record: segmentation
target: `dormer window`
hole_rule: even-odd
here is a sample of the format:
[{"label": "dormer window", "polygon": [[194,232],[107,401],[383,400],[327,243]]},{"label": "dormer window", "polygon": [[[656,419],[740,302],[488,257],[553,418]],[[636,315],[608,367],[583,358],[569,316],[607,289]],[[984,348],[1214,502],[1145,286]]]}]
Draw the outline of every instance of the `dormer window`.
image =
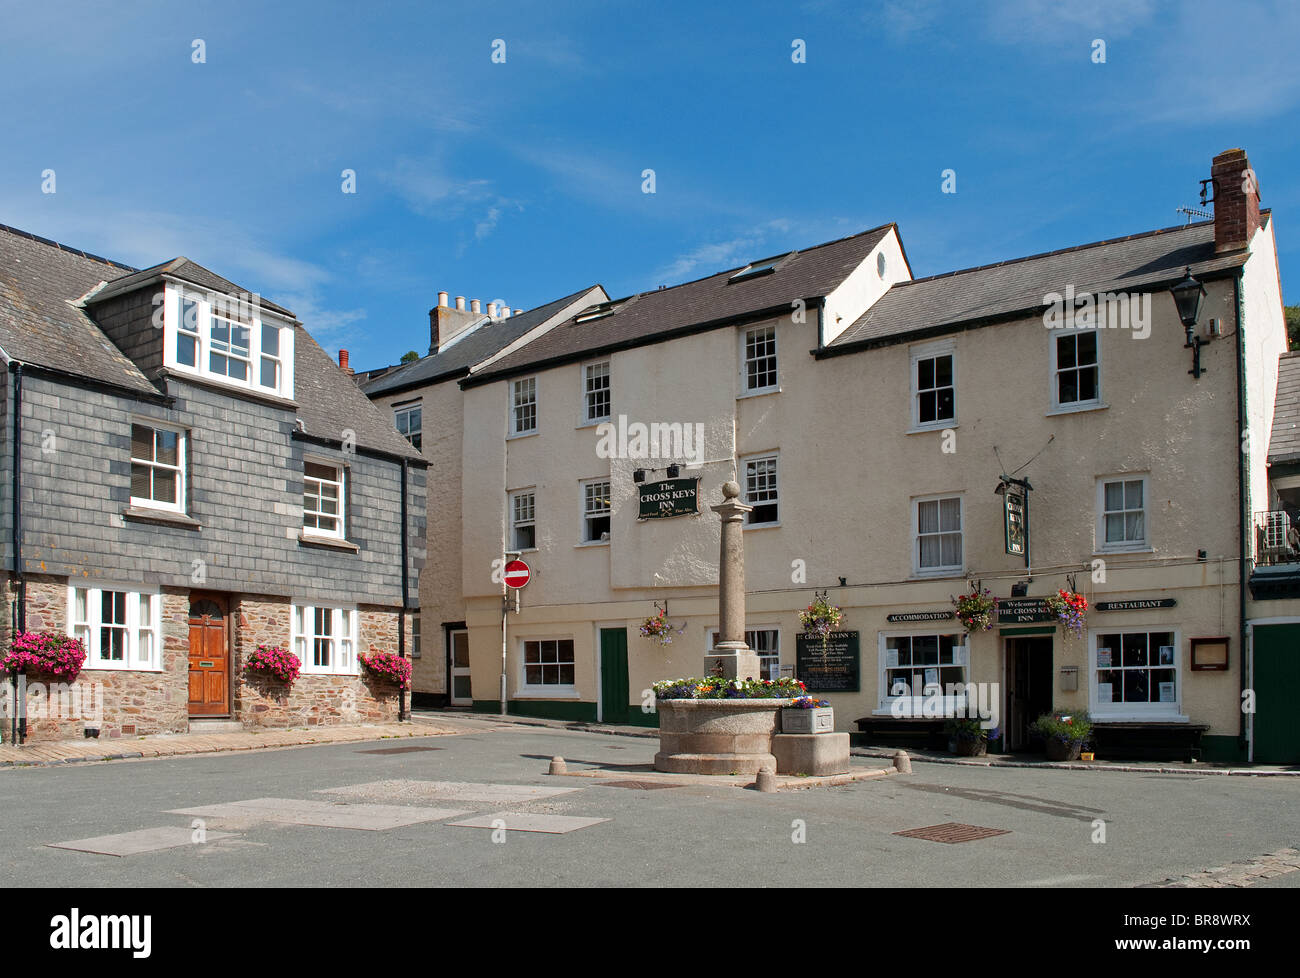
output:
[{"label": "dormer window", "polygon": [[292,359],[294,325],[262,310],[256,296],[227,296],[169,283],[166,292],[166,366],[227,385],[289,398],[293,396]]}]

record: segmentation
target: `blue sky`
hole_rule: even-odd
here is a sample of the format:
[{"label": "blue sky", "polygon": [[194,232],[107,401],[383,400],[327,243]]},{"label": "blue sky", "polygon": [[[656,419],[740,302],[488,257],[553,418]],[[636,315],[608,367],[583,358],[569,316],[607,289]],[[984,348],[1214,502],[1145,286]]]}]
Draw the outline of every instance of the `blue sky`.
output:
[{"label": "blue sky", "polygon": [[[1286,301],[1300,302],[1300,4],[1107,2],[899,3],[602,3],[281,3],[6,4],[0,41],[0,93],[8,137],[0,161],[0,222],[141,267],[182,254],[294,310],[327,349],[350,348],[355,367],[375,366],[428,346],[427,311],[441,290],[525,309],[599,281],[615,296],[669,284],[896,220],[917,277],[1183,222],[1175,207],[1194,204],[1214,153],[1241,145],[1258,173],[1263,206],[1274,208]],[[956,171],[957,194],[941,193],[942,170]],[[342,193],[342,170],[356,171],[356,194]],[[1091,61],[1094,39],[1106,41],[1106,63]],[[56,193],[41,193],[44,170],[55,170]],[[806,42],[806,63],[791,61],[793,40]],[[655,170],[656,193],[641,192],[645,168]],[[493,40],[505,41],[505,63],[492,62]],[[205,42],[206,63],[193,63],[194,39]]]}]

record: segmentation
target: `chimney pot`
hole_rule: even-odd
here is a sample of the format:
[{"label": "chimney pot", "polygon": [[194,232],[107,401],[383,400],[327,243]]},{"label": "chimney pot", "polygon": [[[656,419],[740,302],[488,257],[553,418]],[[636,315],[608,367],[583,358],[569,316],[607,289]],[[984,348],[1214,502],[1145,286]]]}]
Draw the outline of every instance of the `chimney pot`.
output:
[{"label": "chimney pot", "polygon": [[455,299],[455,308],[462,311],[466,309],[466,304],[465,297],[461,296],[457,296]]},{"label": "chimney pot", "polygon": [[488,303],[487,309],[489,317],[496,319],[498,315],[498,307],[496,301],[492,301]]},{"label": "chimney pot", "polygon": [[501,310],[501,318],[509,318],[512,314],[512,309],[508,306],[503,306]]},{"label": "chimney pot", "polygon": [[437,305],[440,307],[446,307],[448,304],[448,293],[445,291],[438,291],[438,301]]},{"label": "chimney pot", "polygon": [[355,373],[349,366],[349,352],[345,349],[340,349],[339,354],[339,365],[341,369],[350,374]]},{"label": "chimney pot", "polygon": [[481,313],[481,304],[479,299],[476,298],[471,300],[470,307],[470,311],[474,313]]}]

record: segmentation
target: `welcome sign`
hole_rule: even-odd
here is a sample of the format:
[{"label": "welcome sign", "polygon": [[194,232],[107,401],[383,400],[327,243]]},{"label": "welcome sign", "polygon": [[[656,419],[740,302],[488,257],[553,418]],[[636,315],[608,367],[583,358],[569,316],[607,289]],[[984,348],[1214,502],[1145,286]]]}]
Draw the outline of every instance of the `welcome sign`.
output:
[{"label": "welcome sign", "polygon": [[699,477],[693,478],[675,479],[643,484],[639,487],[639,505],[638,520],[666,518],[688,515],[695,515],[699,513]]}]

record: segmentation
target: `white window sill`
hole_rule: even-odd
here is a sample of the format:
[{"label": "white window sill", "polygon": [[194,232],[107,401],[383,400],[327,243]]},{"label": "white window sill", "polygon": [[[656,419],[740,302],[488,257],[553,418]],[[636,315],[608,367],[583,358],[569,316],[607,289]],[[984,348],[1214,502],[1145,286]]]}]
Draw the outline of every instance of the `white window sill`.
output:
[{"label": "white window sill", "polygon": [[965,574],[964,567],[952,567],[948,568],[940,568],[921,570],[913,570],[912,579],[917,580],[946,579],[944,578],[962,578]]},{"label": "white window sill", "polygon": [[315,535],[301,530],[298,537],[300,544],[324,547],[359,553],[360,549],[359,545],[342,538]]},{"label": "white window sill", "polygon": [[1152,715],[1114,714],[1099,714],[1095,712],[1095,703],[1088,716],[1094,724],[1117,723],[1141,723],[1146,722],[1155,723],[1184,724],[1190,722],[1190,717],[1176,713]]},{"label": "white window sill", "polygon": [[1046,412],[1045,416],[1049,417],[1056,416],[1083,413],[1108,409],[1109,405],[1103,402],[1092,402],[1082,403],[1075,405],[1062,405],[1054,406],[1052,410]]},{"label": "white window sill", "polygon": [[558,686],[556,687],[527,687],[515,692],[513,699],[580,699],[580,694],[576,687]]},{"label": "white window sill", "polygon": [[197,530],[201,528],[201,523],[181,511],[142,506],[134,501],[121,513],[123,519],[130,521],[165,524]]},{"label": "white window sill", "polygon": [[942,432],[946,430],[959,428],[959,423],[955,420],[945,423],[938,423],[922,425],[915,425],[904,432],[908,435],[937,432]]},{"label": "white window sill", "polygon": [[528,431],[508,434],[506,440],[509,441],[524,439],[536,436],[540,433],[537,429]]},{"label": "white window sill", "polygon": [[599,541],[585,541],[574,545],[576,550],[577,549],[604,547],[610,546],[611,540],[601,540]]},{"label": "white window sill", "polygon": [[1094,550],[1094,556],[1120,556],[1128,554],[1149,554],[1154,553],[1154,549],[1148,546],[1143,547],[1106,549]]},{"label": "white window sill", "polygon": [[519,554],[519,555],[539,552],[539,548],[534,546],[529,548],[516,548],[507,552],[513,554]]},{"label": "white window sill", "polygon": [[161,674],[165,672],[161,667],[151,666],[135,666],[119,664],[92,663],[88,660],[78,675],[93,671],[116,672],[135,672]]},{"label": "white window sill", "polygon": [[610,416],[596,419],[580,421],[575,426],[575,430],[598,427],[599,425],[612,423]]},{"label": "white window sill", "polygon": [[783,389],[780,385],[774,387],[742,392],[737,395],[737,400],[764,396],[781,393]]},{"label": "white window sill", "polygon": [[359,676],[359,672],[339,672],[324,670],[307,669],[305,666],[300,669],[300,676],[338,677],[349,678],[355,678]]},{"label": "white window sill", "polygon": [[747,523],[742,526],[745,531],[753,530],[776,529],[781,528],[782,522],[778,521],[763,523]]}]

